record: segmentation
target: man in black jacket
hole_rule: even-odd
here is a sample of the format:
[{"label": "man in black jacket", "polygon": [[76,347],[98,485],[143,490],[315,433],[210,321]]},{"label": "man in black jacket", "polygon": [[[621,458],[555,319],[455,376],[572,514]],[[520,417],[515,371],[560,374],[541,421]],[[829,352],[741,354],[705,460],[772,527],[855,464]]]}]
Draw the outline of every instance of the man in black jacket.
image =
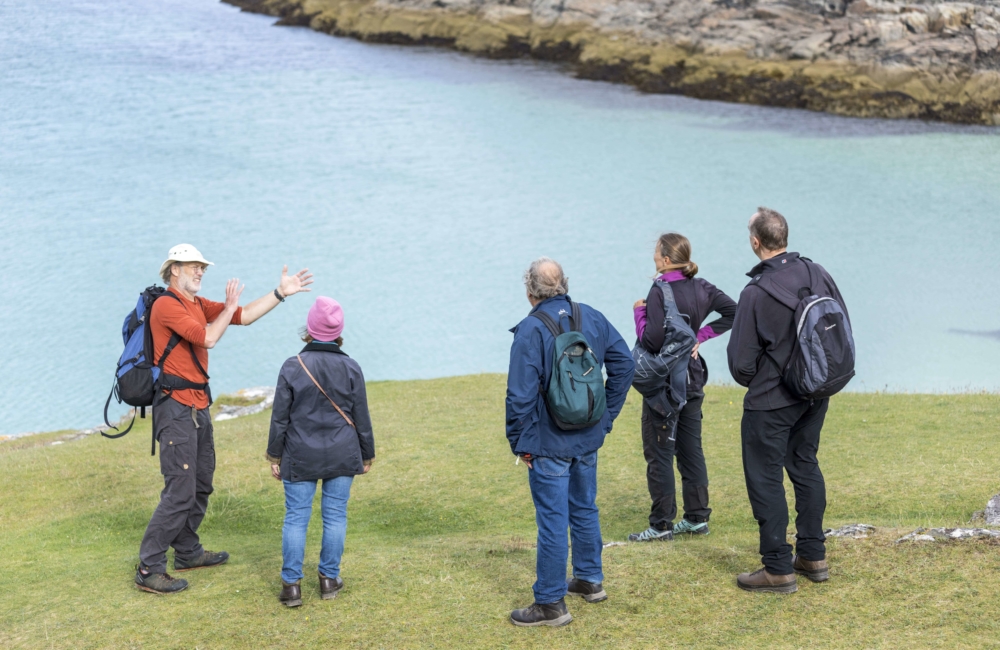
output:
[{"label": "man in black jacket", "polygon": [[[823,516],[826,506],[825,485],[816,454],[829,399],[804,401],[794,396],[782,382],[782,371],[791,355],[796,336],[794,312],[757,286],[762,277],[794,294],[811,285],[808,270],[798,253],[787,252],[788,226],[784,216],[763,206],[749,219],[750,245],[761,262],[747,274],[753,279],[741,293],[728,347],[729,368],[736,382],[747,388],[741,430],[744,473],[752,509],[759,526],[763,569],[737,576],[737,585],[744,590],[789,593],[796,591],[796,572],[816,582],[828,579],[823,529]],[[796,557],[786,539],[788,512],[783,484],[783,467],[794,485],[796,505]],[[844,302],[831,276],[816,264],[821,286],[811,286],[813,294],[833,297],[844,307]]]}]

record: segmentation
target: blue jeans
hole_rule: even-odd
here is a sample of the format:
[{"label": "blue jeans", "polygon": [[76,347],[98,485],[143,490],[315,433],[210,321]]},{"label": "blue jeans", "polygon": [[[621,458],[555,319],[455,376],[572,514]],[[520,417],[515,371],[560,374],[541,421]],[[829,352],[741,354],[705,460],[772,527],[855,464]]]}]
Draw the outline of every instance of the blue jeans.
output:
[{"label": "blue jeans", "polygon": [[[284,480],[286,510],[282,541],[283,563],[281,577],[284,583],[291,584],[301,580],[306,541],[306,535],[317,485],[317,481],[301,481],[293,482]],[[347,507],[353,476],[344,476],[331,479],[324,479],[322,487],[322,510],[323,532],[319,566],[319,571],[324,577],[333,578],[339,577],[341,557],[344,549],[347,525]]]},{"label": "blue jeans", "polygon": [[529,483],[535,507],[538,531],[536,569],[537,579],[533,587],[535,602],[545,604],[557,602],[565,596],[567,587],[566,568],[568,554],[567,527],[572,541],[572,559],[573,577],[593,583],[603,583],[602,562],[602,541],[598,509],[595,502],[597,489],[597,451],[576,458],[557,458],[537,457],[532,460],[533,468],[529,472]]}]

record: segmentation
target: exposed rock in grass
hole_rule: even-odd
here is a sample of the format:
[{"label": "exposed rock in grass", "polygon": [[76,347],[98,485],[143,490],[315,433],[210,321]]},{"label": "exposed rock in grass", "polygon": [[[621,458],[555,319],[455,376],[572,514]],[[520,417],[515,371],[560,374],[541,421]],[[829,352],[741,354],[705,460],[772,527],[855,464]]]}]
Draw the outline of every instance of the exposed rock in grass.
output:
[{"label": "exposed rock in grass", "polygon": [[864,539],[875,533],[875,527],[867,524],[849,524],[836,529],[828,529],[823,532],[826,537],[835,537],[859,539]]},{"label": "exposed rock in grass", "polygon": [[978,538],[1000,538],[1000,530],[996,530],[981,528],[934,528],[929,530],[922,528],[918,529],[897,540],[896,543],[907,541],[941,541],[956,540]]},{"label": "exposed rock in grass", "polygon": [[974,124],[1000,124],[1000,8],[994,0],[970,2],[934,2],[927,0],[256,0],[222,0],[250,11],[280,17],[278,24],[307,26],[316,30],[372,42],[442,46],[494,58],[530,57],[567,62],[578,77],[632,84],[645,92],[681,94],[697,98],[810,109],[863,117],[915,118]]},{"label": "exposed rock in grass", "polygon": [[992,497],[987,504],[983,516],[986,524],[991,526],[1000,525],[1000,493]]},{"label": "exposed rock in grass", "polygon": [[259,413],[273,405],[275,387],[257,387],[255,388],[242,389],[233,394],[241,401],[259,400],[254,403],[231,405],[224,404],[219,407],[219,411],[214,418],[214,421],[222,421]]}]

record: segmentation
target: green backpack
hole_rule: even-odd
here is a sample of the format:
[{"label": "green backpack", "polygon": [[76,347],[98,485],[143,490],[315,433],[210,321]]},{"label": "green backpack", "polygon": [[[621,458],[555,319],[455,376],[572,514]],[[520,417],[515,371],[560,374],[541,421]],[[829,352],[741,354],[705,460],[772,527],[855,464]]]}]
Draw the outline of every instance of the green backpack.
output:
[{"label": "green backpack", "polygon": [[577,303],[570,301],[572,313],[570,319],[571,330],[563,333],[561,326],[549,315],[538,310],[531,315],[542,321],[555,338],[553,363],[547,389],[540,388],[546,402],[551,419],[559,429],[569,431],[589,428],[599,423],[606,409],[606,395],[601,365],[581,331],[581,310]]}]

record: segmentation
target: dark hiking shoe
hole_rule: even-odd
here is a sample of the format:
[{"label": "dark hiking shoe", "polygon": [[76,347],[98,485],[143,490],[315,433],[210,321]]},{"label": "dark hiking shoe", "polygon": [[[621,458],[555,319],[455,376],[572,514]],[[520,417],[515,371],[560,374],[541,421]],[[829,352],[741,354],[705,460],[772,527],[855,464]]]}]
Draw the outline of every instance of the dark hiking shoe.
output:
[{"label": "dark hiking shoe", "polygon": [[793,570],[798,574],[806,577],[813,582],[822,582],[829,579],[829,575],[828,566],[826,560],[810,561],[804,559],[796,555],[793,562]]},{"label": "dark hiking shoe", "polygon": [[586,602],[591,603],[601,602],[608,599],[606,592],[602,587],[602,583],[593,583],[574,578],[568,583],[567,590],[567,594],[573,596],[578,596],[583,597]]},{"label": "dark hiking shoe", "polygon": [[325,600],[330,599],[334,599],[344,587],[344,582],[340,577],[334,578],[328,578],[320,573],[319,578],[320,590],[321,598]]},{"label": "dark hiking shoe", "polygon": [[188,582],[183,579],[177,579],[173,578],[167,573],[158,574],[154,573],[144,574],[137,565],[135,579],[135,583],[138,588],[145,591],[158,594],[167,594],[182,591],[188,587]]},{"label": "dark hiking shoe", "polygon": [[526,627],[543,626],[551,626],[556,627],[566,625],[573,620],[565,605],[564,598],[552,604],[543,604],[535,603],[526,608],[512,611],[510,619],[514,625]]},{"label": "dark hiking shoe", "polygon": [[793,593],[797,591],[796,574],[780,575],[771,574],[763,568],[751,573],[742,573],[738,575],[736,580],[739,588],[749,591],[779,593]]},{"label": "dark hiking shoe", "polygon": [[639,533],[633,533],[628,536],[628,541],[635,542],[664,541],[668,541],[673,540],[673,531],[669,530],[659,530],[654,527],[650,527]]},{"label": "dark hiking shoe", "polygon": [[174,563],[174,570],[178,572],[182,572],[201,568],[205,568],[224,564],[229,558],[229,554],[225,551],[216,553],[208,550],[204,550],[201,556],[197,558],[189,560],[184,560],[175,556]]},{"label": "dark hiking shoe", "polygon": [[299,582],[288,584],[282,582],[283,587],[279,595],[279,601],[284,605],[288,607],[297,607],[302,605],[301,591]]},{"label": "dark hiking shoe", "polygon": [[708,535],[710,531],[707,522],[698,522],[700,523],[691,522],[685,518],[673,526],[673,534]]}]

